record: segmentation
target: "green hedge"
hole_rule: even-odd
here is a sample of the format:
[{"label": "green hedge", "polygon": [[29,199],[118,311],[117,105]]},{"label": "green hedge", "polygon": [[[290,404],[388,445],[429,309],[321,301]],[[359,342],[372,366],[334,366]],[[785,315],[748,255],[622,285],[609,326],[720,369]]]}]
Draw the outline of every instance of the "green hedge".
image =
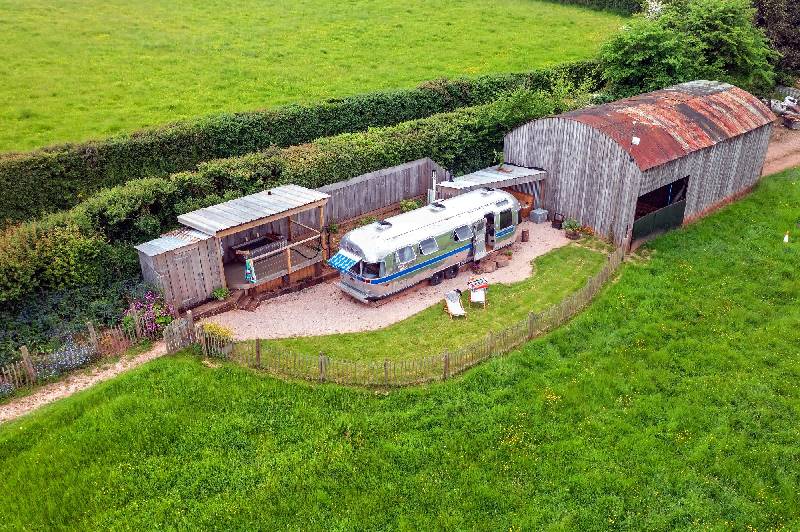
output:
[{"label": "green hedge", "polygon": [[549,0],[558,3],[565,4],[578,5],[595,9],[606,10],[624,14],[632,14],[641,11],[645,0]]},{"label": "green hedge", "polygon": [[472,79],[438,80],[427,82],[414,89],[371,93],[309,105],[293,105],[271,110],[212,116],[197,120],[180,122],[163,127],[98,141],[50,147],[29,153],[0,155],[0,186],[4,192],[0,198],[0,225],[13,221],[25,221],[45,213],[71,208],[97,190],[147,176],[163,176],[174,172],[194,169],[202,161],[237,156],[265,149],[270,146],[289,146],[345,132],[363,131],[370,127],[390,125],[464,107],[487,103],[510,91],[522,88],[547,90],[554,73],[573,80],[592,77],[598,85],[597,64],[588,61],[574,63],[523,73],[484,76]]},{"label": "green hedge", "polygon": [[203,163],[197,171],[177,173],[170,176],[139,179],[99,192],[69,211],[47,216],[39,222],[9,227],[0,237],[0,302],[14,302],[31,294],[80,286],[99,285],[137,273],[138,266],[132,245],[154,237],[176,225],[176,216],[186,211],[279,184],[292,183],[314,187],[343,180],[367,172],[428,156],[456,172],[463,172],[490,164],[501,147],[504,133],[519,124],[534,118],[560,111],[564,108],[563,97],[541,92],[519,91],[492,103],[388,127],[324,138],[307,144]]}]

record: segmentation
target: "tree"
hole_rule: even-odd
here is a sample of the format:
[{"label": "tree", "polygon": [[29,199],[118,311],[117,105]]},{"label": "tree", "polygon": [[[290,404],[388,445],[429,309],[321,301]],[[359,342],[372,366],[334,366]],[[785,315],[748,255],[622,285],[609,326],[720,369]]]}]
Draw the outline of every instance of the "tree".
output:
[{"label": "tree", "polygon": [[775,85],[775,74],[773,66],[778,56],[770,47],[764,31],[755,25],[756,10],[751,5],[749,0],[679,0],[664,10],[658,22],[675,31],[702,42],[706,66],[706,77],[711,77],[726,81],[756,93],[768,93]]},{"label": "tree", "polygon": [[644,92],[699,78],[726,81],[756,93],[766,93],[774,86],[775,78],[773,63],[778,56],[770,48],[764,32],[754,24],[755,11],[746,0],[672,0],[654,17],[639,16],[634,22],[604,46],[600,55],[604,65],[604,75],[612,94],[616,97]]},{"label": "tree", "polygon": [[763,28],[772,45],[782,56],[779,61],[778,65],[780,69],[800,75],[800,3],[796,0],[754,0],[757,12],[756,20],[759,26]]},{"label": "tree", "polygon": [[601,54],[604,78],[613,97],[618,98],[660,89],[670,85],[695,79],[707,70],[703,58],[702,43],[695,39],[685,37],[653,20],[639,19],[625,28],[603,47]]}]

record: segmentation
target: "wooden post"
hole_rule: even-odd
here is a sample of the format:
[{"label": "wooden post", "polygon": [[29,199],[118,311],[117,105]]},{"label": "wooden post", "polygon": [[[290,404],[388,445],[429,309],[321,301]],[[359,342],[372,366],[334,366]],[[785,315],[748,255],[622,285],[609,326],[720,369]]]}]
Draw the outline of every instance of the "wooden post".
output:
[{"label": "wooden post", "polygon": [[287,242],[290,244],[292,241],[292,236],[293,232],[292,227],[293,220],[291,214],[288,218],[287,229]]},{"label": "wooden post", "polygon": [[186,321],[188,332],[188,338],[191,343],[195,340],[195,326],[193,314],[191,310],[186,311]]},{"label": "wooden post", "polygon": [[325,225],[324,206],[318,207],[319,220],[320,242],[323,258],[328,258],[326,254],[327,248],[325,240]]},{"label": "wooden post", "polygon": [[86,323],[89,335],[89,339],[95,354],[99,353],[99,345],[98,336],[95,327],[91,321],[87,321]]},{"label": "wooden post", "polygon": [[384,375],[384,381],[386,386],[390,385],[389,384],[389,383],[388,360],[385,359],[383,363]]},{"label": "wooden post", "polygon": [[255,341],[256,367],[259,368],[261,367],[261,341],[260,339],[256,339]]},{"label": "wooden post", "polygon": [[326,378],[326,356],[321,351],[319,354],[319,363],[318,361],[319,369],[319,382],[325,382]]},{"label": "wooden post", "polygon": [[204,357],[208,357],[208,339],[204,333],[201,333],[201,337],[200,341],[202,349],[203,355]]},{"label": "wooden post", "polygon": [[449,378],[450,374],[450,360],[449,353],[445,351],[443,363],[444,361],[443,368],[444,366],[443,373],[443,380],[447,380]]},{"label": "wooden post", "polygon": [[22,345],[20,349],[23,365],[27,374],[28,379],[28,383],[32,385],[36,379],[36,374],[31,360],[29,351],[26,345]]}]

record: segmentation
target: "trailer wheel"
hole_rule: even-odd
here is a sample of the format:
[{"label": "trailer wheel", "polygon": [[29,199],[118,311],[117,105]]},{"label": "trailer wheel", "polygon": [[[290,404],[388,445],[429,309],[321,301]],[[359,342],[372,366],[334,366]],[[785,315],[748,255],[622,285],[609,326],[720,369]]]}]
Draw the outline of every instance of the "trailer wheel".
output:
[{"label": "trailer wheel", "polygon": [[444,278],[447,279],[452,279],[458,276],[459,269],[458,265],[455,265],[448,268],[444,271]]},{"label": "trailer wheel", "polygon": [[429,283],[431,286],[435,286],[441,283],[443,279],[443,272],[436,272],[436,273],[432,275],[429,279]]}]

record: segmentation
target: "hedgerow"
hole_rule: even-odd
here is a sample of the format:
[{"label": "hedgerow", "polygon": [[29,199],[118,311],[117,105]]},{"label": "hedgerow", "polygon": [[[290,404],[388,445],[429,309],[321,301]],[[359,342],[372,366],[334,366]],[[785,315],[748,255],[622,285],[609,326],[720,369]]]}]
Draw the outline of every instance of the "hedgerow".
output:
[{"label": "hedgerow", "polygon": [[558,3],[565,4],[578,5],[591,8],[611,11],[624,14],[632,14],[641,11],[646,0],[549,0]]},{"label": "hedgerow", "polygon": [[294,183],[309,187],[317,187],[385,167],[428,156],[458,174],[491,164],[506,132],[525,121],[565,110],[569,105],[563,91],[556,94],[540,92],[518,91],[492,103],[463,109],[393,126],[320,139],[314,142],[282,149],[275,148],[239,157],[202,163],[196,171],[134,180],[99,192],[71,210],[47,216],[38,222],[21,224],[6,229],[0,237],[0,321],[15,329],[16,316],[30,315],[27,299],[39,300],[51,293],[82,289],[102,294],[102,287],[114,285],[121,279],[138,280],[138,260],[132,246],[177,226],[176,215],[199,207],[280,184]]},{"label": "hedgerow", "polygon": [[44,213],[70,208],[100,189],[147,176],[162,176],[195,168],[202,161],[238,156],[276,146],[290,146],[345,132],[363,131],[371,127],[391,125],[463,107],[487,103],[510,91],[520,89],[547,90],[554,74],[574,80],[592,77],[599,83],[595,62],[578,62],[524,73],[482,76],[472,79],[436,80],[424,83],[413,89],[376,92],[310,105],[293,105],[271,110],[216,115],[102,140],[55,146],[27,153],[0,155],[0,186],[4,192],[0,199],[0,223],[29,220]]}]

